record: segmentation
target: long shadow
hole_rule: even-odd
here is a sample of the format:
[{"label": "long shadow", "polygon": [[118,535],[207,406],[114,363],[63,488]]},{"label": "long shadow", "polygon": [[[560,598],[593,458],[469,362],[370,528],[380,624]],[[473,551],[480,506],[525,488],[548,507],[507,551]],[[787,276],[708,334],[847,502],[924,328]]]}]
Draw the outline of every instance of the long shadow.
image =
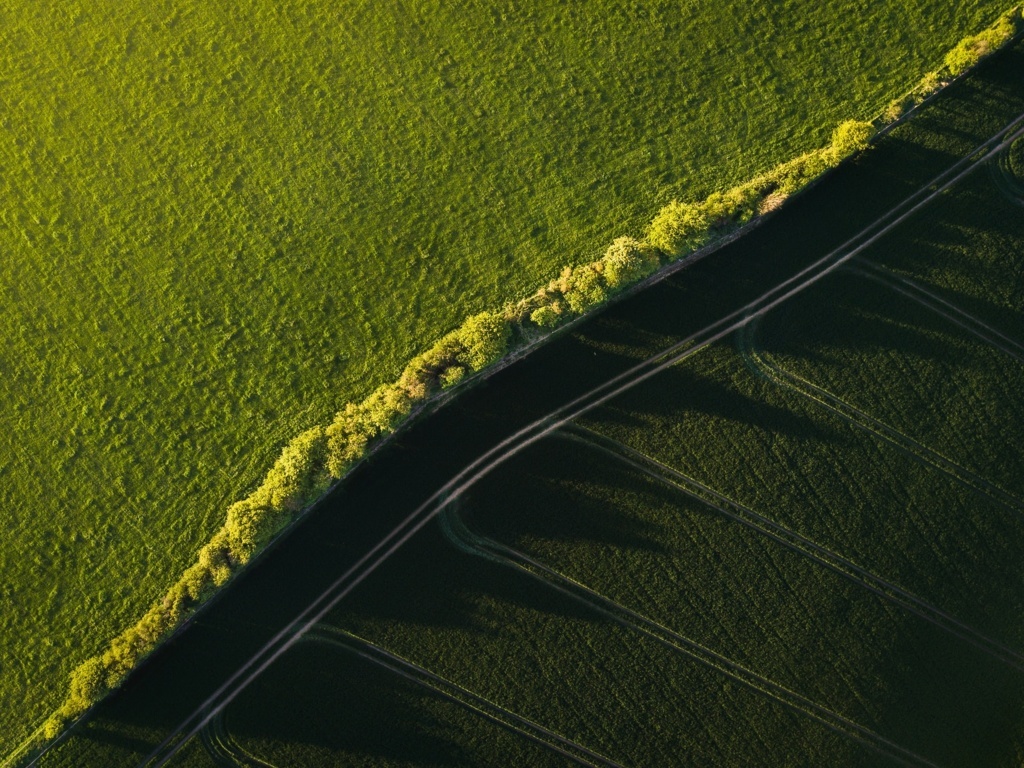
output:
[{"label": "long shadow", "polygon": [[225,727],[237,743],[261,758],[274,763],[273,759],[252,745],[261,744],[289,750],[310,762],[319,750],[343,756],[372,757],[414,765],[456,765],[465,763],[463,748],[454,740],[443,736],[444,724],[428,714],[435,702],[431,694],[362,660],[321,644],[300,643],[265,672],[258,686],[246,691],[227,709]]},{"label": "long shadow", "polygon": [[[684,365],[676,365],[661,372],[624,397],[615,400],[600,409],[602,421],[627,427],[644,427],[646,416],[662,419],[714,417],[756,426],[785,435],[840,440],[844,437],[801,412],[774,404],[752,396],[731,385],[712,377],[700,366],[707,356],[699,355]],[[728,342],[715,345],[718,349],[726,349]]]},{"label": "long shadow", "polygon": [[[1024,109],[1024,91],[1019,84],[1024,61],[1019,49],[990,59],[977,74],[955,85],[914,121],[900,128],[868,153],[841,168],[746,237],[646,291],[611,307],[460,397],[456,403],[414,425],[350,477],[171,643],[164,646],[120,691],[97,708],[93,722],[111,732],[169,731],[192,713],[201,702],[412,509],[488,448],[555,408],[628,368],[638,355],[667,338],[680,339],[739,307],[838,245],[942,171]],[[557,614],[576,615],[577,609],[504,574],[489,573],[486,567],[448,574],[448,593],[433,587],[432,605],[455,600],[456,608],[429,612],[410,604],[409,587],[450,559],[454,572],[466,567],[448,549],[437,547],[436,533],[425,532],[423,549],[402,561],[390,562],[379,574],[391,587],[375,593],[386,603],[401,602],[420,621],[463,622],[456,584],[468,584],[462,596],[481,586]],[[149,750],[126,742],[95,764],[110,768],[135,765]],[[50,763],[79,767],[74,745],[89,729],[81,728]],[[386,611],[363,600],[359,611]],[[608,522],[602,535],[614,535],[614,524]],[[718,395],[707,393],[707,408]]]}]

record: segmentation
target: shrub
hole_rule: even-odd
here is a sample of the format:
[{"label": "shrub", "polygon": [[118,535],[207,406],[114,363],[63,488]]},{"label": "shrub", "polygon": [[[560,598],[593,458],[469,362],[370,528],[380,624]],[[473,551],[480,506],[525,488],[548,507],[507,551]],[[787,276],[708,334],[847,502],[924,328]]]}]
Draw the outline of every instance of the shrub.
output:
[{"label": "shrub", "polygon": [[288,443],[258,489],[250,497],[256,505],[269,507],[274,510],[297,511],[324,482],[323,474],[326,446],[325,430],[318,426],[304,432]]},{"label": "shrub", "polygon": [[447,389],[452,387],[459,383],[466,375],[466,369],[460,366],[454,366],[445,370],[440,377],[440,382],[442,389]]},{"label": "shrub", "polygon": [[563,296],[570,309],[574,314],[579,315],[603,302],[608,296],[607,287],[597,265],[593,264],[587,264],[572,268],[566,268],[563,272],[561,279],[563,286]]},{"label": "shrub", "polygon": [[535,324],[541,327],[547,328],[551,328],[557,325],[561,320],[561,314],[551,305],[544,305],[533,311],[530,315],[530,320]]},{"label": "shrub", "polygon": [[867,148],[870,139],[874,133],[874,128],[870,122],[854,121],[845,121],[836,128],[832,135],[831,142],[826,151],[828,162],[832,165],[836,165],[844,159]]},{"label": "shrub", "polygon": [[602,259],[604,282],[612,289],[621,288],[636,282],[654,272],[661,263],[653,249],[644,246],[637,240],[627,237],[621,237],[612,242]]},{"label": "shrub", "polygon": [[497,314],[485,312],[469,318],[455,333],[466,349],[459,357],[459,362],[463,364],[471,371],[475,372],[481,370],[504,356],[508,349],[511,332],[508,322]]},{"label": "shrub", "polygon": [[707,234],[707,224],[698,205],[673,201],[661,209],[649,226],[646,241],[669,256],[674,258],[698,247],[705,242]]},{"label": "shrub", "polygon": [[994,24],[976,35],[965,38],[945,56],[945,65],[953,77],[960,74],[976,64],[983,58],[997,49],[1010,39],[1017,31],[1021,22],[1021,12],[1019,8],[1014,8],[1000,16]]},{"label": "shrub", "polygon": [[336,414],[332,423],[325,431],[327,438],[327,469],[331,477],[340,478],[349,466],[364,455],[368,442],[373,436],[361,417],[361,411],[355,404],[349,403]]}]

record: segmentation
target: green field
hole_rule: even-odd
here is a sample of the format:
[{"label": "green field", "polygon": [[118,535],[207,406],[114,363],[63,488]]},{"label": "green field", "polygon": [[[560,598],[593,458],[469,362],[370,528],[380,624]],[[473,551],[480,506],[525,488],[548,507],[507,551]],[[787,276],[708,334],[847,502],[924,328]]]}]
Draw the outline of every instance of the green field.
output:
[{"label": "green field", "polygon": [[[562,764],[565,748],[596,764],[654,765],[1019,766],[1024,756],[1024,515],[1021,392],[1024,333],[1024,215],[1011,189],[1024,178],[1012,174],[1023,140],[1002,158],[983,167],[836,272],[725,339],[672,366],[509,460],[446,509],[439,522],[405,545],[312,632],[239,696],[173,763],[183,768],[219,764],[387,765]],[[863,162],[885,164],[893,146],[908,165],[974,144],[979,103],[964,97],[902,130]],[[632,329],[611,351],[626,359],[644,358],[684,333],[666,309],[659,320]],[[795,244],[813,242],[815,222],[794,220],[787,231]],[[749,246],[746,258],[786,243],[781,231]],[[607,322],[621,325],[644,310],[624,308]]]},{"label": "green field", "polygon": [[195,3],[23,3],[1,9],[0,148],[0,292],[0,397],[8,408],[0,440],[0,506],[5,534],[0,561],[0,657],[0,753],[18,744],[61,698],[65,673],[139,615],[170,584],[221,520],[226,506],[259,479],[283,440],[393,376],[412,353],[472,312],[527,294],[564,263],[592,259],[613,236],[638,231],[663,202],[728,185],[822,142],[839,119],[870,116],[911,84],[960,36],[987,24],[1003,7],[988,0],[956,4],[921,0],[882,4],[792,2],[780,7],[621,2],[496,5],[253,3],[230,9]]}]

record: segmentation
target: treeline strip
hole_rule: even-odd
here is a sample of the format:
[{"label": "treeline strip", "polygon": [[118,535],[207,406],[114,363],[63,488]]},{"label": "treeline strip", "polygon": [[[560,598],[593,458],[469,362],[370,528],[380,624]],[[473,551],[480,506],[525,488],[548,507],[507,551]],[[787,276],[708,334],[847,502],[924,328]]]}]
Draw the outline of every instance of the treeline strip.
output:
[{"label": "treeline strip", "polygon": [[575,319],[664,266],[780,206],[786,198],[850,156],[865,149],[878,130],[901,117],[947,83],[1011,40],[1023,27],[1020,7],[1014,7],[981,33],[962,39],[945,57],[943,69],[927,74],[909,96],[893,101],[878,122],[848,121],[839,124],[827,146],[805,153],[749,181],[695,202],[674,201],[662,208],[649,225],[643,239],[619,237],[598,261],[564,268],[558,277],[529,297],[506,307],[501,313],[484,312],[473,316],[408,363],[397,382],[381,386],[361,402],[345,404],[329,425],[313,427],[290,440],[255,492],[228,507],[226,522],[200,550],[196,561],[141,619],[112,640],[103,653],[86,660],[71,673],[66,699],[40,729],[48,741],[118,686],[144,658],[305,508],[317,500],[378,442],[393,432],[417,407],[509,354],[513,338],[526,339]]}]

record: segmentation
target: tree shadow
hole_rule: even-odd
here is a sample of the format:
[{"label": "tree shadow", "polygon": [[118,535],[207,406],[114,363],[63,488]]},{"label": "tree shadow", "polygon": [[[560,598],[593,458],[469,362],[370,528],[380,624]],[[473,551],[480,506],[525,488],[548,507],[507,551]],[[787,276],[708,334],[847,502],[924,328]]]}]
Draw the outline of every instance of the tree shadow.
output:
[{"label": "tree shadow", "polygon": [[437,694],[343,648],[304,640],[293,647],[225,710],[224,725],[234,743],[274,763],[272,756],[260,754],[260,749],[272,751],[275,759],[284,754],[308,760],[330,758],[342,764],[350,760],[376,759],[416,765],[458,765],[466,763],[465,747],[446,720],[459,705],[441,699]]}]

